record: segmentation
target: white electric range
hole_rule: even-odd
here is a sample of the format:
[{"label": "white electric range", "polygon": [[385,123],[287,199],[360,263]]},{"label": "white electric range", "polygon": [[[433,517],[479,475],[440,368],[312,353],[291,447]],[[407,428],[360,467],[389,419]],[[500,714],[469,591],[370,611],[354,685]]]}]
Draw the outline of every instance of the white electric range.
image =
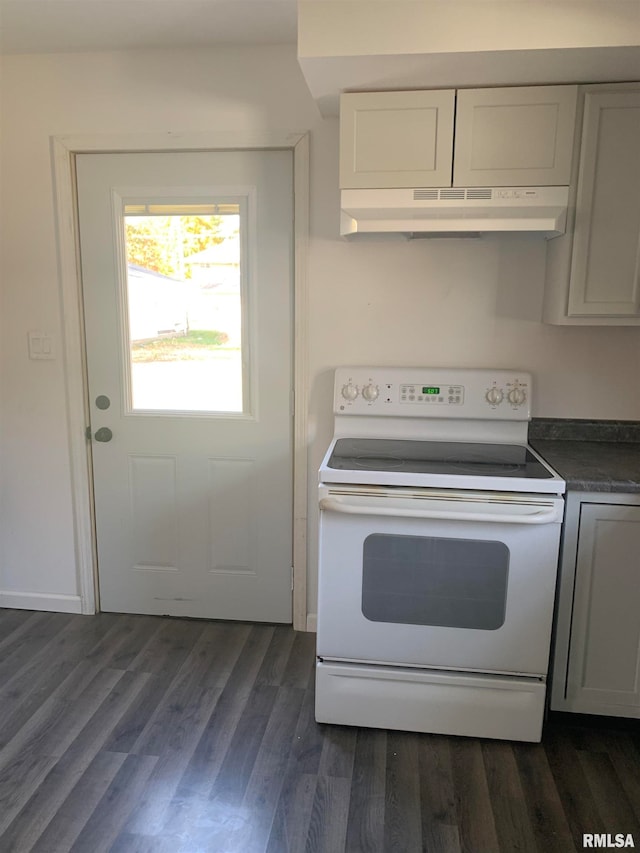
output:
[{"label": "white electric range", "polygon": [[316,718],[323,722],[535,741],[541,737],[565,483],[527,443],[532,376],[522,371],[433,368],[339,368],[335,375],[334,402],[335,434],[319,470],[320,527]]}]

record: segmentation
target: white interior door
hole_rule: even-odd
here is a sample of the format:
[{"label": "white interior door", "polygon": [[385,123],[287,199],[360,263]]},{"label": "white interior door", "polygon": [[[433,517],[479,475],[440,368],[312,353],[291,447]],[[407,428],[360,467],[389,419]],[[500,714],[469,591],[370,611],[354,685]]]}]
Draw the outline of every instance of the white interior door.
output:
[{"label": "white interior door", "polygon": [[292,156],[290,151],[227,151],[185,153],[80,154],[76,164],[101,610],[211,618],[291,622],[292,506]]}]

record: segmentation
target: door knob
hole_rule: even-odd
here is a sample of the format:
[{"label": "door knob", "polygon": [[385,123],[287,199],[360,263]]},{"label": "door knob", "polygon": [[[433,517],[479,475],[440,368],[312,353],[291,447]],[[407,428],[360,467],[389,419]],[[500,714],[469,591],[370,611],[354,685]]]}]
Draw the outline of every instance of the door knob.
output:
[{"label": "door knob", "polygon": [[113,435],[112,431],[107,427],[101,427],[95,432],[94,437],[96,441],[101,442],[108,442],[112,439]]}]

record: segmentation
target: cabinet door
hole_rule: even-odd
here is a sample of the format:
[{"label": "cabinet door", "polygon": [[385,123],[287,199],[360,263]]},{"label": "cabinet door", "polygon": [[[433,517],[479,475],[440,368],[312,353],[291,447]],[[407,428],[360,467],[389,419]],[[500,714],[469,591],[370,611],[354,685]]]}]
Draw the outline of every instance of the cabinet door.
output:
[{"label": "cabinet door", "polygon": [[571,270],[568,312],[570,316],[639,316],[640,309],[640,91],[620,93],[603,92],[586,94]]},{"label": "cabinet door", "polygon": [[569,184],[575,127],[577,86],[546,86],[459,90],[457,96],[456,130],[454,164],[454,186],[522,186],[565,185]]},{"label": "cabinet door", "polygon": [[455,90],[424,91],[361,93],[350,93],[341,95],[340,114],[340,185],[341,189],[356,188],[448,187],[451,183]]},{"label": "cabinet door", "polygon": [[640,506],[584,503],[581,508],[566,695],[571,710],[587,713],[640,716]]}]

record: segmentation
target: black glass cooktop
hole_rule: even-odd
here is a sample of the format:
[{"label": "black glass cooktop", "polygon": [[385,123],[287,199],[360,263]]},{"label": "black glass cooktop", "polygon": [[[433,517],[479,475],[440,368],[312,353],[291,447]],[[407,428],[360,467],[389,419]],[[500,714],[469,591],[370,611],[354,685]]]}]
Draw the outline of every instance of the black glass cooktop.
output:
[{"label": "black glass cooktop", "polygon": [[344,470],[385,471],[432,474],[513,477],[536,479],[547,479],[553,476],[526,447],[518,445],[387,439],[365,439],[346,438],[338,439],[328,463],[329,468]]}]

